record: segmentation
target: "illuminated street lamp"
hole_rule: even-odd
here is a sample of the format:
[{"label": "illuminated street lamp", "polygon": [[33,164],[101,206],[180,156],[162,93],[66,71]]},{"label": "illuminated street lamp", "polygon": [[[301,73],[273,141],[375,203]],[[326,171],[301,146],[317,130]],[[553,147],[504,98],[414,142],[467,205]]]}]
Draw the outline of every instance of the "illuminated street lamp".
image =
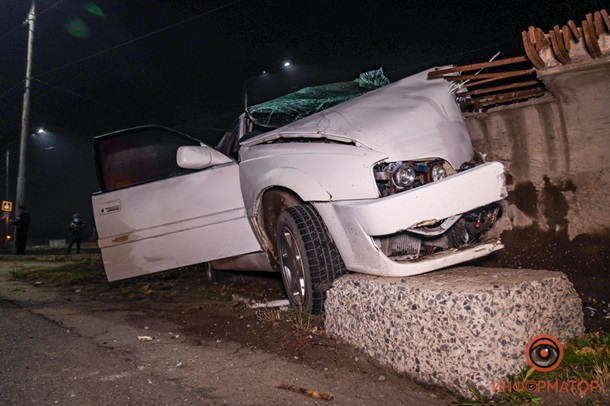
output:
[{"label": "illuminated street lamp", "polygon": [[34,138],[38,138],[40,137],[42,138],[46,138],[49,134],[45,129],[41,127],[34,133],[30,135]]},{"label": "illuminated street lamp", "polygon": [[263,75],[265,75],[287,67],[291,65],[290,61],[285,61],[281,67],[274,69],[270,71],[264,70],[260,73],[249,78],[244,81],[243,88],[244,109],[247,109],[248,105],[248,92],[247,94],[248,86],[249,84],[257,79]]}]

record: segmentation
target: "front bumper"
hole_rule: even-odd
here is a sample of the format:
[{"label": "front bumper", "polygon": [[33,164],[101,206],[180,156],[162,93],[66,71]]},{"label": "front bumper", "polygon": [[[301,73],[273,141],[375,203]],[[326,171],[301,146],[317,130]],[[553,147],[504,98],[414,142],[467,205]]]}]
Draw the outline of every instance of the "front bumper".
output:
[{"label": "front bumper", "polygon": [[373,237],[391,234],[410,229],[426,222],[433,222],[464,213],[500,200],[506,197],[503,165],[497,162],[490,162],[442,180],[384,198],[331,202],[317,202],[313,203],[325,222],[339,250],[348,270],[373,275],[397,277],[415,275],[439,269],[484,256],[503,247],[498,240],[474,244],[456,249],[450,249],[412,260],[394,261],[382,253],[374,242]]}]

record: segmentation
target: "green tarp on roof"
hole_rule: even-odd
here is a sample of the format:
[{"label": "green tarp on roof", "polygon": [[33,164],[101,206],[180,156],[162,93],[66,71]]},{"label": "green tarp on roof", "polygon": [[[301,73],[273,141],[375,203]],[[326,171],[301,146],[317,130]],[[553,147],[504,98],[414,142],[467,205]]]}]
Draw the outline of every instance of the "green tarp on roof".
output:
[{"label": "green tarp on roof", "polygon": [[362,73],[355,81],[335,83],[326,85],[307,87],[293,93],[262,103],[248,107],[246,110],[255,123],[266,127],[277,128],[354,98],[391,83],[380,67],[379,69]]}]

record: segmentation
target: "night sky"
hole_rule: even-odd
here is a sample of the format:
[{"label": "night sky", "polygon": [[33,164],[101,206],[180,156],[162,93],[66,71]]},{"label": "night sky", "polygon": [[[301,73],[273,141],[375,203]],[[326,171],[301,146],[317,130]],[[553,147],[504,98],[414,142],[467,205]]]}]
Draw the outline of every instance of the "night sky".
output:
[{"label": "night sky", "polygon": [[[547,31],[572,19],[579,25],[587,13],[610,7],[607,1],[572,0],[538,1],[391,1],[189,0],[131,0],[127,1],[37,0],[31,101],[30,134],[43,126],[49,133],[28,138],[26,205],[32,214],[31,238],[64,238],[73,212],[84,214],[90,232],[93,223],[90,195],[98,190],[91,151],[91,137],[141,124],[159,124],[174,128],[213,144],[241,110],[243,82],[269,69],[271,78],[250,80],[249,99],[256,102],[308,85],[353,79],[361,72],[382,67],[391,81],[439,65],[483,62],[501,50],[501,57],[522,55],[521,34],[530,24]],[[6,199],[6,149],[10,152],[8,200],[15,200],[27,41],[26,19],[31,0],[0,0],[0,195]],[[292,64],[288,69],[279,68],[286,59]]]}]

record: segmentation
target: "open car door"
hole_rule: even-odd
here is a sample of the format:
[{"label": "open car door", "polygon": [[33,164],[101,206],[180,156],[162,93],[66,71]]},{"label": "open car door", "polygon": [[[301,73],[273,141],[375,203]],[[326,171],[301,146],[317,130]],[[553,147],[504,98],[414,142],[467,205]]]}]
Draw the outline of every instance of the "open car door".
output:
[{"label": "open car door", "polygon": [[[99,245],[108,279],[112,281],[253,252],[262,250],[247,220],[240,185],[238,165],[234,160],[184,134],[159,126],[145,126],[104,135],[94,138],[94,150],[98,179],[101,191],[93,195],[92,200]],[[196,169],[180,167],[177,162],[177,153],[180,147],[190,147],[190,151],[194,151],[213,158]]]}]

